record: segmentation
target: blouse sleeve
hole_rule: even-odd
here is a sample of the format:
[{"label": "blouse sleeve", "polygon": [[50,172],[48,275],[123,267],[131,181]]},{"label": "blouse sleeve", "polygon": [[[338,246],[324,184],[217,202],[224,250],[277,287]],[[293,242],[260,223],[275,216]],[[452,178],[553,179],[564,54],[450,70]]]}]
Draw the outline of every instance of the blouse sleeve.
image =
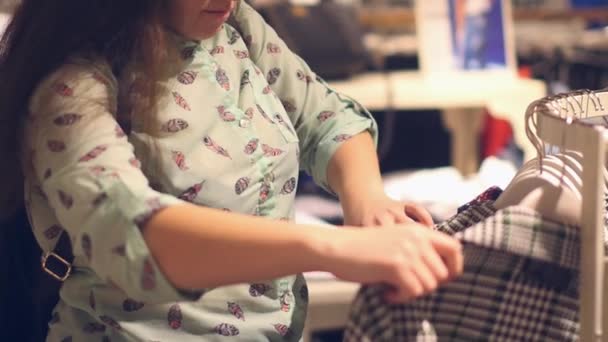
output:
[{"label": "blouse sleeve", "polygon": [[154,260],[144,240],[140,228],[157,212],[169,206],[181,204],[181,199],[155,191],[150,187],[132,147],[115,119],[117,90],[116,82],[109,71],[94,65],[66,64],[41,83],[30,100],[30,113],[26,131],[26,143],[30,146],[32,165],[38,182],[59,223],[70,236],[74,254],[78,260],[82,260],[100,278],[117,286],[133,299],[154,303],[195,299],[199,293],[180,291],[169,283]]},{"label": "blouse sleeve", "polygon": [[250,57],[266,76],[268,82],[283,104],[296,130],[300,143],[301,152],[300,159],[302,167],[315,179],[316,183],[328,190],[326,170],[330,159],[341,144],[352,136],[368,130],[377,144],[377,125],[369,112],[354,100],[331,89],[321,78],[317,76],[302,59],[288,49],[286,45],[256,11],[242,0],[240,0],[239,10],[235,15],[235,19],[249,49]]}]

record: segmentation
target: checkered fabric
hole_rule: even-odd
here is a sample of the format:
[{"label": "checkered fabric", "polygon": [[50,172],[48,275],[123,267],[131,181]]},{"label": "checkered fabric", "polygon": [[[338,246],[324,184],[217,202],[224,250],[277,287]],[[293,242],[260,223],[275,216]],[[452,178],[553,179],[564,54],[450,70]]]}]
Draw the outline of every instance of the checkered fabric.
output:
[{"label": "checkered fabric", "polygon": [[547,220],[535,211],[525,207],[511,207],[496,211],[492,201],[500,194],[495,192],[493,197],[485,201],[478,201],[488,192],[462,207],[462,211],[447,221],[436,226],[438,230],[457,237],[463,244],[465,266],[463,274],[455,280],[442,286],[433,293],[403,305],[390,305],[383,301],[383,286],[367,286],[362,288],[354,301],[345,333],[345,341],[418,341],[573,341],[578,340],[579,235],[577,227]]}]

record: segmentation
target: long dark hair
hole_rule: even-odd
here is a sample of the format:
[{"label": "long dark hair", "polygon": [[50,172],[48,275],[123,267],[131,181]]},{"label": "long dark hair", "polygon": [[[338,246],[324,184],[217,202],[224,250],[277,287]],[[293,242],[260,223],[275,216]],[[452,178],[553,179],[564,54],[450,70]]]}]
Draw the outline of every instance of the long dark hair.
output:
[{"label": "long dark hair", "polygon": [[0,220],[9,216],[22,204],[23,177],[21,155],[21,144],[24,120],[30,96],[38,83],[65,62],[68,57],[77,53],[90,54],[104,58],[118,79],[129,62],[136,60],[146,78],[143,84],[138,83],[139,99],[143,95],[147,104],[152,105],[157,95],[154,85],[155,79],[160,73],[160,66],[168,51],[163,28],[162,14],[165,0],[21,0],[0,42],[0,160],[3,165],[0,169]]}]

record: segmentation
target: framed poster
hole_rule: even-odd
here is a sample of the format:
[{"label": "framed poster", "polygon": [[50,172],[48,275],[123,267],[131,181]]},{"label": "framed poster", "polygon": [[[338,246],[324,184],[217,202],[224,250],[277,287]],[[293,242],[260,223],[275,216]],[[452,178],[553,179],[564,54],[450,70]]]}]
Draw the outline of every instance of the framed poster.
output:
[{"label": "framed poster", "polygon": [[447,73],[484,74],[516,74],[515,55],[513,39],[513,29],[511,8],[509,0],[439,0],[433,1],[417,0],[416,5],[416,16],[419,51],[419,60],[422,71],[426,74]]}]

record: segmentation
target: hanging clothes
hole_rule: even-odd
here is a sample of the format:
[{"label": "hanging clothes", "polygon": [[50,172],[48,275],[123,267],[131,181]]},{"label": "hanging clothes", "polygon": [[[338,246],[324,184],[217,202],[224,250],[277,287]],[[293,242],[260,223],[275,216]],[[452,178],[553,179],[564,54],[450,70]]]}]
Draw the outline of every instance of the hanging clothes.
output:
[{"label": "hanging clothes", "polygon": [[524,341],[578,341],[579,260],[580,240],[578,227],[548,220],[533,210],[520,205],[498,210],[492,205],[501,192],[494,187],[460,208],[459,212],[449,220],[436,226],[437,230],[456,237],[463,243],[464,271],[458,278],[442,286],[433,293],[402,305],[389,305],[383,300],[384,288],[380,286],[366,286],[361,289],[352,306],[345,334],[345,341]]}]

